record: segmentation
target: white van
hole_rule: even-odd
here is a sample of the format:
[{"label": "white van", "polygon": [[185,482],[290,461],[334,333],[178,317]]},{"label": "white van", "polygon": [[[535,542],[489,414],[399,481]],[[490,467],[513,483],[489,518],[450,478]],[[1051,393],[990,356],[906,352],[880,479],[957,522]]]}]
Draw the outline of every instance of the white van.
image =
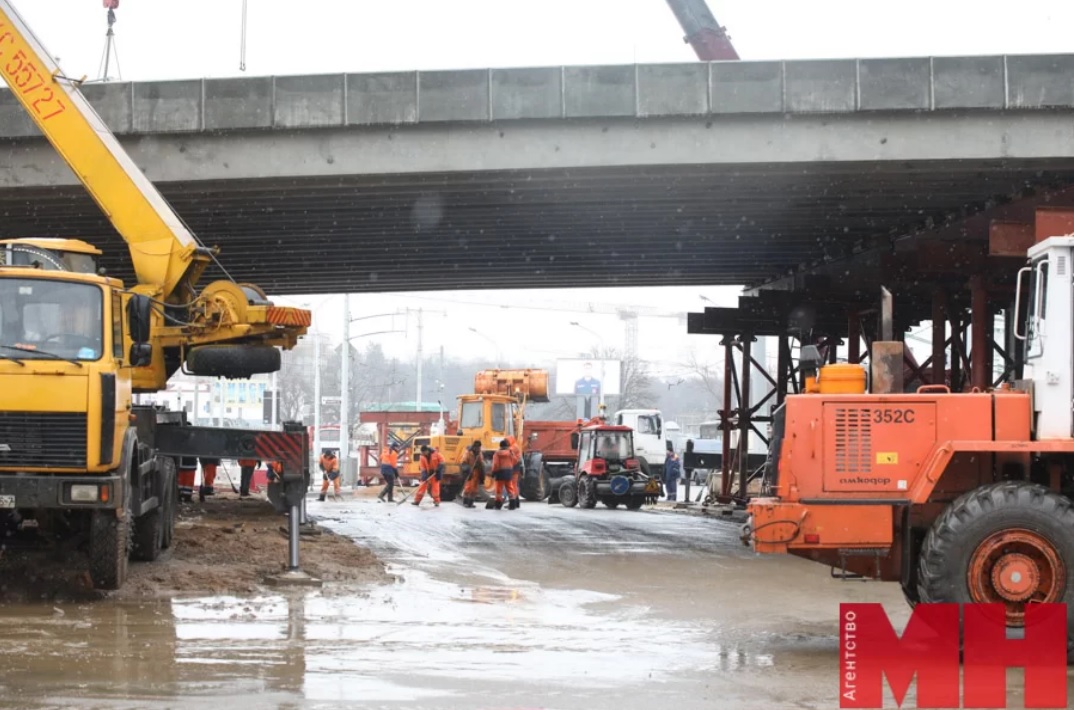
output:
[{"label": "white van", "polygon": [[662,474],[667,452],[668,442],[674,444],[664,423],[661,411],[657,409],[626,409],[616,411],[612,418],[612,423],[631,427],[634,431],[634,446],[636,455],[639,459],[643,472]]}]

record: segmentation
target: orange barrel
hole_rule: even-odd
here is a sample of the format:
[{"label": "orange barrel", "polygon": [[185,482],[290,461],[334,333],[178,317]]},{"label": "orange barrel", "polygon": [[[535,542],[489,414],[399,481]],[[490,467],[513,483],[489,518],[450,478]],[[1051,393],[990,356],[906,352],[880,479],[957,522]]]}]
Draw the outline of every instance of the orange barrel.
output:
[{"label": "orange barrel", "polygon": [[821,367],[819,379],[819,394],[866,394],[866,373],[864,367],[854,364],[832,364]]}]

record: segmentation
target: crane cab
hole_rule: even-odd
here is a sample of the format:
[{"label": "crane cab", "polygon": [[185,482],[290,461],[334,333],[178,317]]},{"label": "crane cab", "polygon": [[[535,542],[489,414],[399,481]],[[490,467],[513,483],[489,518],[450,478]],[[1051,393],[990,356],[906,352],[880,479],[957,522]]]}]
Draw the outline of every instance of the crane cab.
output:
[{"label": "crane cab", "polygon": [[17,239],[0,240],[0,266],[5,266],[80,273],[96,274],[98,270],[97,258],[103,253],[98,249],[82,240],[54,238],[21,238]]}]

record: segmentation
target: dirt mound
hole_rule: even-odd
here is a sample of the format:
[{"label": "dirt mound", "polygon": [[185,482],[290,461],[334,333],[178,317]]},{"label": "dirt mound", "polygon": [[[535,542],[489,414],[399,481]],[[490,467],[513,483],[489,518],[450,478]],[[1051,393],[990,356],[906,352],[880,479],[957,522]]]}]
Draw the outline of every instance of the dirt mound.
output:
[{"label": "dirt mound", "polygon": [[[152,563],[131,562],[127,584],[118,592],[102,593],[92,589],[85,571],[87,564],[83,550],[56,545],[40,547],[13,544],[0,547],[0,601],[88,599],[99,598],[140,599],[199,594],[249,595],[264,590],[264,577],[287,569],[288,540],[286,532],[288,520],[263,499],[220,494],[205,501],[181,505],[173,547]],[[300,565],[303,570],[330,583],[361,584],[390,580],[382,564],[373,553],[353,541],[317,527],[309,534],[302,534],[300,545]]]}]

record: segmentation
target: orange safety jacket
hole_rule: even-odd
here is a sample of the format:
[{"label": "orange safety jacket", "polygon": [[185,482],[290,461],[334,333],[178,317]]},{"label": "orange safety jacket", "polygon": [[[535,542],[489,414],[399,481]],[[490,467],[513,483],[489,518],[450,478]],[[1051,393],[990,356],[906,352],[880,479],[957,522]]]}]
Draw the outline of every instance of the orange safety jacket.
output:
[{"label": "orange safety jacket", "polygon": [[322,455],[320,458],[320,465],[325,472],[329,472],[338,471],[339,468],[338,459],[333,456]]},{"label": "orange safety jacket", "polygon": [[498,449],[493,455],[492,467],[494,471],[513,468],[515,464],[515,458],[513,453],[508,449]]},{"label": "orange safety jacket", "polygon": [[423,455],[420,458],[420,469],[423,473],[434,474],[438,471],[439,467],[444,464],[444,460],[439,452],[434,451],[429,456]]},{"label": "orange safety jacket", "polygon": [[381,464],[396,468],[398,467],[398,452],[391,449],[386,449],[381,456]]}]

